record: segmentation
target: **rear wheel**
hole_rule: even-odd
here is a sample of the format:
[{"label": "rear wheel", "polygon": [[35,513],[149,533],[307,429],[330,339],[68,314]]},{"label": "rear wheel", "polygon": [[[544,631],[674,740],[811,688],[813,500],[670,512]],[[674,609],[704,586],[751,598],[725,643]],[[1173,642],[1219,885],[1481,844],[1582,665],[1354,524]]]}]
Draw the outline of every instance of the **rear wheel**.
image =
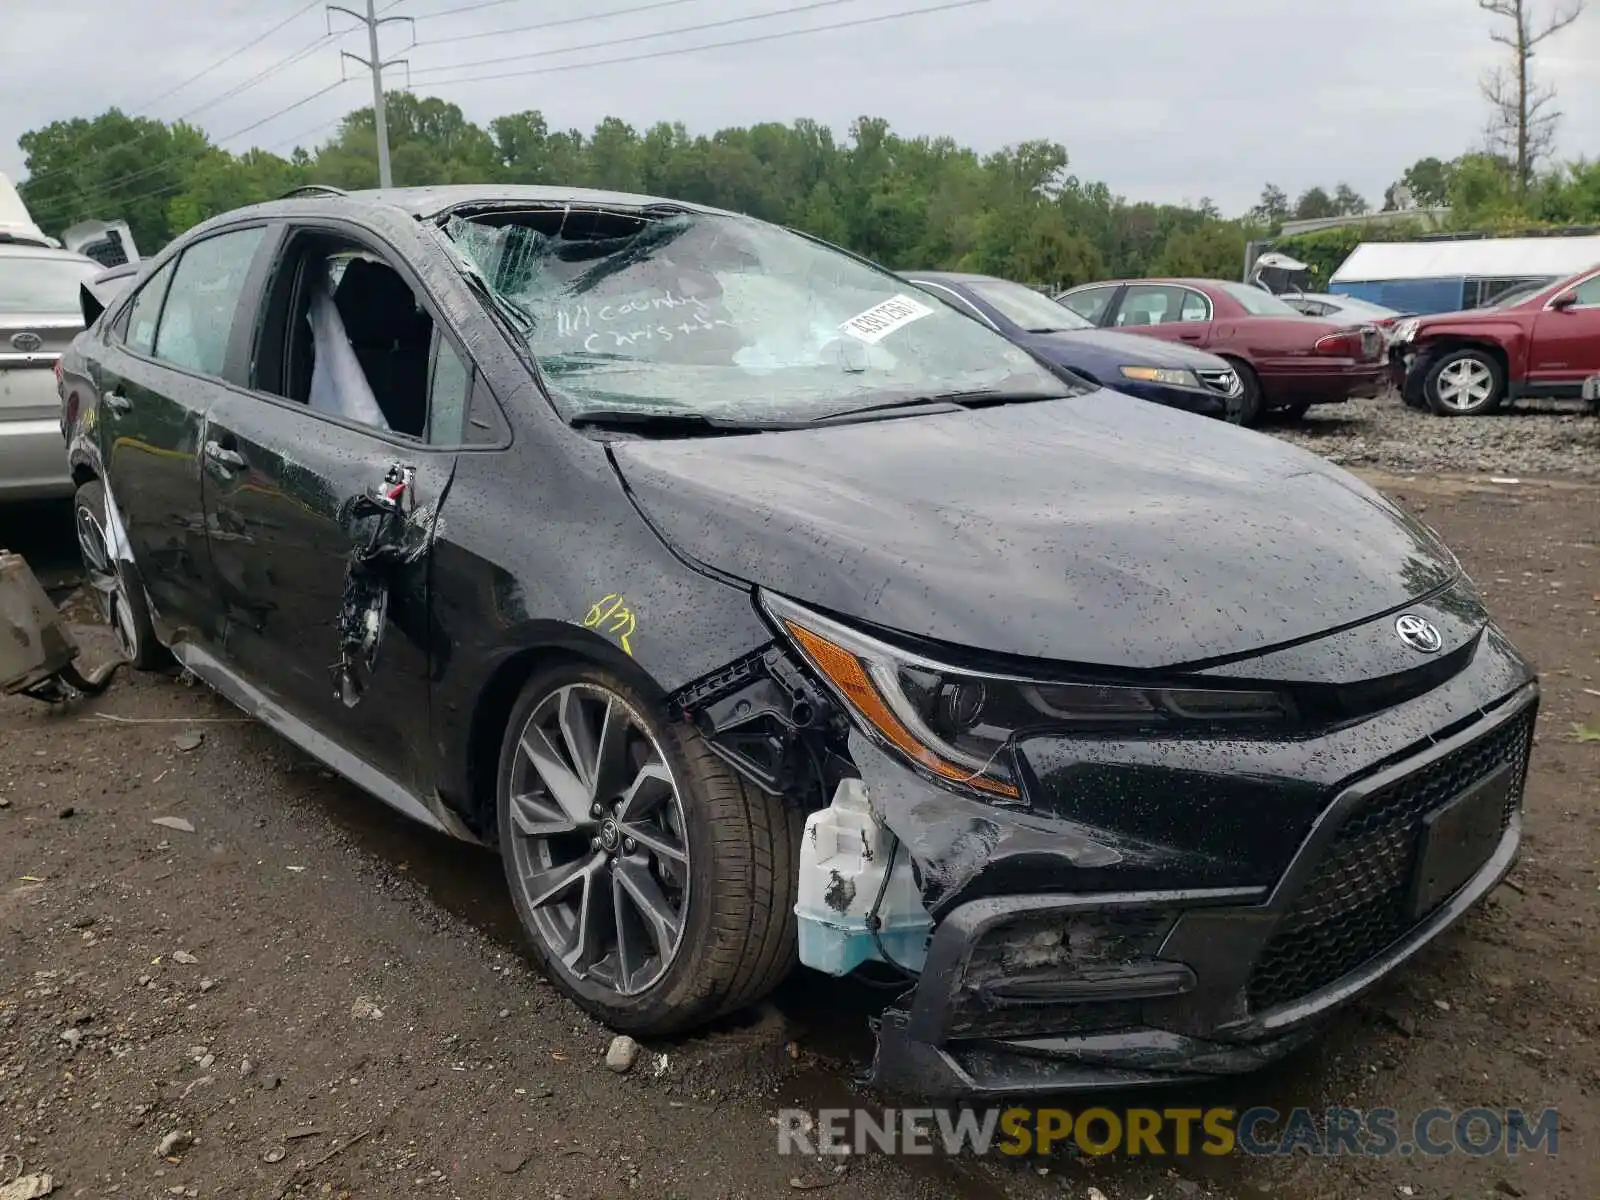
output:
[{"label": "rear wheel", "polygon": [[530,680],[514,708],[501,749],[497,795],[500,849],[515,907],[541,965],[553,982],[590,1013],[614,1028],[640,1034],[670,1034],[751,1004],[779,984],[796,962],[795,889],[801,818],[798,808],[754,788],[712,753],[692,727],[671,721],[626,681],[598,667],[567,664]]},{"label": "rear wheel", "polygon": [[1431,410],[1438,415],[1451,416],[1479,415],[1493,411],[1503,403],[1505,396],[1504,370],[1496,358],[1484,350],[1468,347],[1445,353],[1432,364],[1424,385],[1424,394]]},{"label": "rear wheel", "polygon": [[85,570],[102,619],[111,627],[123,656],[137,669],[152,670],[165,666],[171,657],[155,636],[142,585],[133,564],[115,554],[107,533],[109,527],[107,499],[103,481],[91,480],[77,490],[74,502],[75,529]]}]

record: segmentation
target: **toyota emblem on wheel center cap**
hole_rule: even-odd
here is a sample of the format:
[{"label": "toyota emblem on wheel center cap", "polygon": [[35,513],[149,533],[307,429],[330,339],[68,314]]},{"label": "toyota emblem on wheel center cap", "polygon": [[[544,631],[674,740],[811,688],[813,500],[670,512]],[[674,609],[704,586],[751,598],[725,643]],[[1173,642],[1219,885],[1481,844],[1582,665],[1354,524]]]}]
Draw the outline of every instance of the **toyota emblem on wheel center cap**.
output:
[{"label": "toyota emblem on wheel center cap", "polygon": [[1442,636],[1434,625],[1422,617],[1407,613],[1397,619],[1395,627],[1397,634],[1406,645],[1422,653],[1434,653],[1442,648]]},{"label": "toyota emblem on wheel center cap", "polygon": [[37,334],[30,331],[23,331],[12,336],[11,341],[12,346],[17,350],[24,353],[32,353],[38,351],[43,346],[43,339]]}]

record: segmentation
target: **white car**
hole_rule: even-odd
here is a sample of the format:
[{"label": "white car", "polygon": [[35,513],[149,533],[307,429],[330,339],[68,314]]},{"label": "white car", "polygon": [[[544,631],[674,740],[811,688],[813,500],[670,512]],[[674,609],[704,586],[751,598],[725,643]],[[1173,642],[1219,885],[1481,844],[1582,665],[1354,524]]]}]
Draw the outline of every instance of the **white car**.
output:
[{"label": "white car", "polygon": [[79,286],[105,271],[102,265],[83,255],[0,234],[0,502],[70,496],[74,488],[66,468],[55,367],[63,351],[83,327]]},{"label": "white car", "polygon": [[1387,333],[1397,321],[1408,314],[1345,295],[1313,293],[1287,293],[1278,297],[1305,315],[1355,323],[1374,324]]},{"label": "white car", "polygon": [[55,368],[63,352],[83,326],[80,286],[106,272],[107,263],[77,252],[80,247],[123,262],[139,261],[125,222],[83,222],[67,232],[67,246],[42,232],[9,179],[0,174],[0,502],[71,496],[74,488],[66,469]]}]

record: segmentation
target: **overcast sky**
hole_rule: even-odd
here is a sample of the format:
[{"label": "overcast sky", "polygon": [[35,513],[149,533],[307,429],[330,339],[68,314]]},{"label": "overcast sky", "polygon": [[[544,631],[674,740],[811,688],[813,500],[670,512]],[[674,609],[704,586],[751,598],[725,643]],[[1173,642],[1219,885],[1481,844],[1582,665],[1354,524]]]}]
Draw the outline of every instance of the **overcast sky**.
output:
[{"label": "overcast sky", "polygon": [[[645,5],[646,0],[400,0],[387,15],[414,15],[416,23],[383,29],[383,54],[410,58],[413,90],[450,99],[480,124],[504,112],[541,108],[553,127],[590,129],[601,116],[616,115],[642,129],[657,120],[683,120],[692,131],[808,116],[832,125],[841,138],[854,116],[882,115],[902,134],[950,135],[983,151],[1034,137],[1064,143],[1076,172],[1135,199],[1193,201],[1209,196],[1231,215],[1251,205],[1268,179],[1291,192],[1346,180],[1372,201],[1415,159],[1432,153],[1447,158],[1480,143],[1487,114],[1477,83],[1500,49],[1487,38],[1490,21],[1473,0],[995,0],[914,17],[750,44],[563,71],[550,68],[815,27],[950,3],[930,0],[680,0],[608,19],[596,16],[535,31],[463,38]],[[156,98],[297,12],[305,0],[9,0],[10,17],[0,55],[0,170],[19,180],[25,172],[17,136],[54,119],[93,115],[112,105],[168,119],[186,115],[235,152],[256,145],[280,151],[328,138],[339,115],[371,99],[368,78],[347,61],[351,82],[237,136],[231,136],[340,79],[340,48],[366,54],[364,32],[329,42],[224,100],[218,98],[312,44],[327,29],[320,5],[302,12],[270,36],[168,97]],[[1600,0],[1535,61],[1565,110],[1558,148],[1567,157],[1600,152],[1600,90],[1592,81],[1600,53]],[[805,6],[806,11],[690,32],[687,27]],[[447,79],[531,71],[517,77],[446,84]],[[517,61],[470,67],[489,59],[531,54]]]}]

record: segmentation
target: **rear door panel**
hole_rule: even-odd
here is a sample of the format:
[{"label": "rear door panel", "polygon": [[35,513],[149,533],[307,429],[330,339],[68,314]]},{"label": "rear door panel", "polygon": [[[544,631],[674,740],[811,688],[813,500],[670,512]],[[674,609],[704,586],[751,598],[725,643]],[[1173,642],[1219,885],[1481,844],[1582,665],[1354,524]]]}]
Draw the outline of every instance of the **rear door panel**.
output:
[{"label": "rear door panel", "polygon": [[222,231],[195,242],[153,276],[132,299],[124,341],[104,342],[95,410],[108,493],[118,513],[164,641],[191,639],[213,646],[220,644],[223,627],[214,603],[216,589],[202,504],[200,461],[208,409],[216,398],[233,390],[225,378],[229,359],[238,356],[239,305],[267,252],[264,225]]}]

